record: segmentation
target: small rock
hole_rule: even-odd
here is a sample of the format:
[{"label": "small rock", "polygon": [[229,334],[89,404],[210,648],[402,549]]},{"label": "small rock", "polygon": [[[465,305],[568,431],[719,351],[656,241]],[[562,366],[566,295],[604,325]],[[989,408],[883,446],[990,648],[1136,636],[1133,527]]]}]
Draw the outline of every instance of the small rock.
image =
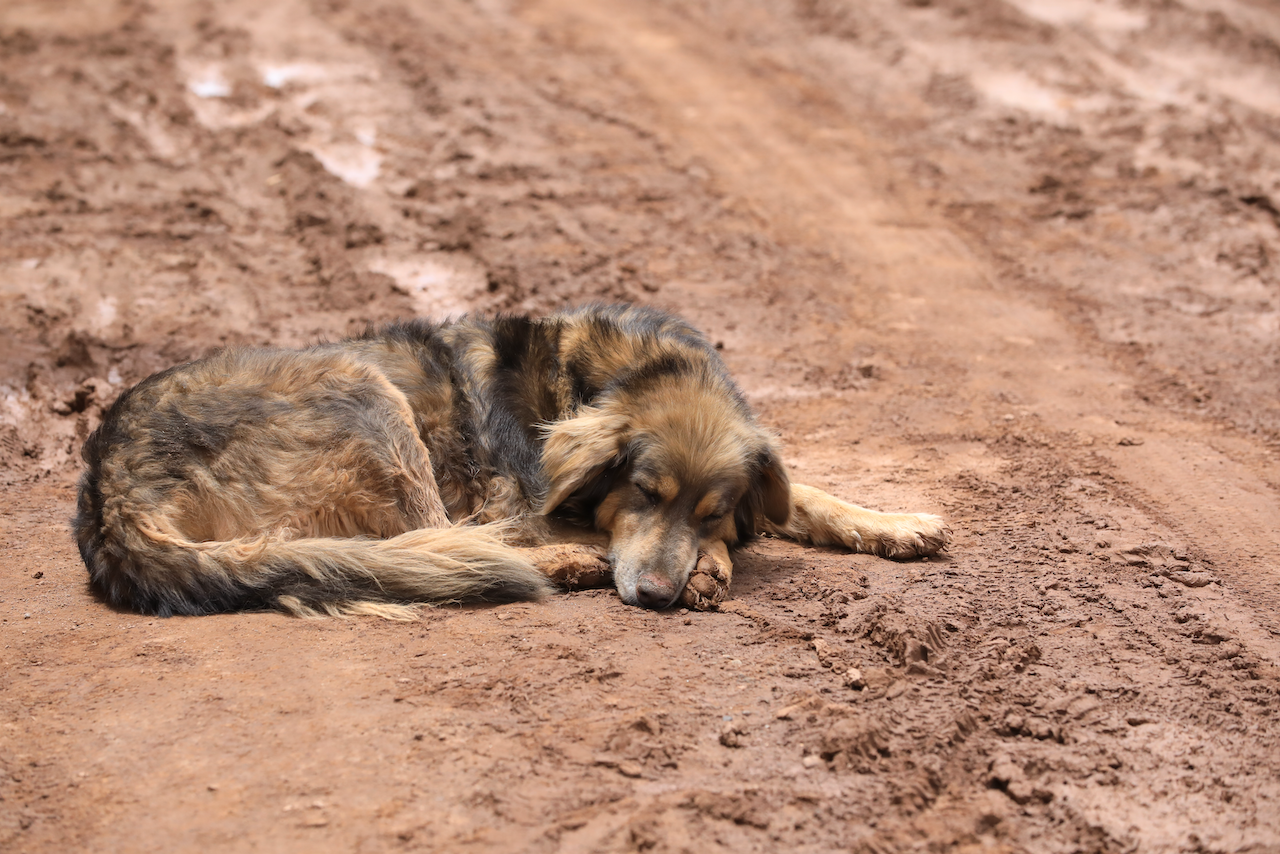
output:
[{"label": "small rock", "polygon": [[638,778],[642,776],[643,770],[641,766],[634,762],[620,762],[617,767],[618,771],[624,776],[630,778]]},{"label": "small rock", "polygon": [[857,668],[850,668],[845,675],[845,684],[849,687],[855,690],[863,690],[866,686],[866,681],[861,671]]},{"label": "small rock", "polygon": [[802,759],[802,763],[805,768],[813,768],[823,763],[823,761],[821,757],[815,754],[811,754],[806,756]]},{"label": "small rock", "polygon": [[744,732],[740,726],[736,726],[732,724],[727,724],[721,731],[719,735],[719,743],[723,746],[730,748],[739,748],[743,746],[742,739]]},{"label": "small rock", "polygon": [[38,571],[33,574],[33,579],[41,579],[44,575],[43,571]]}]

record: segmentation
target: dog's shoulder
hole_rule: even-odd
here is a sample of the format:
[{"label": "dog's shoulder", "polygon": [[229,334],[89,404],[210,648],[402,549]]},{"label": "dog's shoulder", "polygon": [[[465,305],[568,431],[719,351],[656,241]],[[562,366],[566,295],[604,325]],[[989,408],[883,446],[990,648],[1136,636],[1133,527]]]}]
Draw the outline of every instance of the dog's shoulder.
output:
[{"label": "dog's shoulder", "polygon": [[565,375],[564,382],[575,405],[590,405],[602,394],[623,393],[640,387],[659,376],[689,378],[711,377],[731,390],[734,386],[715,348],[702,333],[680,317],[656,308],[626,305],[589,305],[558,315],[561,365]]}]

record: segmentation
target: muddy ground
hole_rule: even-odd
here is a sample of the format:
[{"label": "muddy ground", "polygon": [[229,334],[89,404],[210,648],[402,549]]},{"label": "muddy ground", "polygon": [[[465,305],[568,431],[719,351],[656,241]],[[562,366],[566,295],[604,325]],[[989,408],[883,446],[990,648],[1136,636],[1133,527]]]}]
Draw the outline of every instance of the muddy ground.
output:
[{"label": "muddy ground", "polygon": [[[5,0],[0,22],[0,850],[17,851],[885,852],[907,850],[1280,852],[1280,10],[1267,0],[226,0]],[[764,540],[740,554],[733,598],[720,613],[653,613],[623,606],[611,590],[566,594],[544,604],[427,610],[416,625],[256,614],[161,620],[113,611],[91,597],[68,533],[80,443],[118,391],[158,368],[232,344],[306,345],[395,317],[476,310],[548,310],[593,299],[634,301],[681,311],[713,336],[767,424],[783,438],[794,477],[871,507],[944,513],[957,533],[948,557],[905,564]]]}]

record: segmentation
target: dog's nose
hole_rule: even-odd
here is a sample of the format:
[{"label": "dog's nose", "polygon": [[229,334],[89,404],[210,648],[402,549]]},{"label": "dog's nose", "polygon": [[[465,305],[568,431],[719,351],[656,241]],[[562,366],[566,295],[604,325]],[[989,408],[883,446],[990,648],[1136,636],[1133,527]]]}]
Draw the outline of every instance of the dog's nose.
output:
[{"label": "dog's nose", "polygon": [[647,574],[641,576],[638,581],[636,591],[639,604],[647,608],[660,609],[667,607],[674,599],[677,593],[675,586],[670,580]]}]

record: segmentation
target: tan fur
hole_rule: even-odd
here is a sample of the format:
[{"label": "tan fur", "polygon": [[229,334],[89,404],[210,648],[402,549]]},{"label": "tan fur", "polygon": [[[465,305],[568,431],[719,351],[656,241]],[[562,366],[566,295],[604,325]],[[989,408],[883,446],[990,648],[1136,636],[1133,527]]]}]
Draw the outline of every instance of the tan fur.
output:
[{"label": "tan fur", "polygon": [[949,527],[939,516],[928,514],[891,514],[868,510],[835,498],[816,488],[798,484],[792,484],[792,512],[786,525],[766,524],[765,529],[768,533],[819,546],[839,546],[884,557],[900,559],[931,555],[945,547],[950,537]]}]

